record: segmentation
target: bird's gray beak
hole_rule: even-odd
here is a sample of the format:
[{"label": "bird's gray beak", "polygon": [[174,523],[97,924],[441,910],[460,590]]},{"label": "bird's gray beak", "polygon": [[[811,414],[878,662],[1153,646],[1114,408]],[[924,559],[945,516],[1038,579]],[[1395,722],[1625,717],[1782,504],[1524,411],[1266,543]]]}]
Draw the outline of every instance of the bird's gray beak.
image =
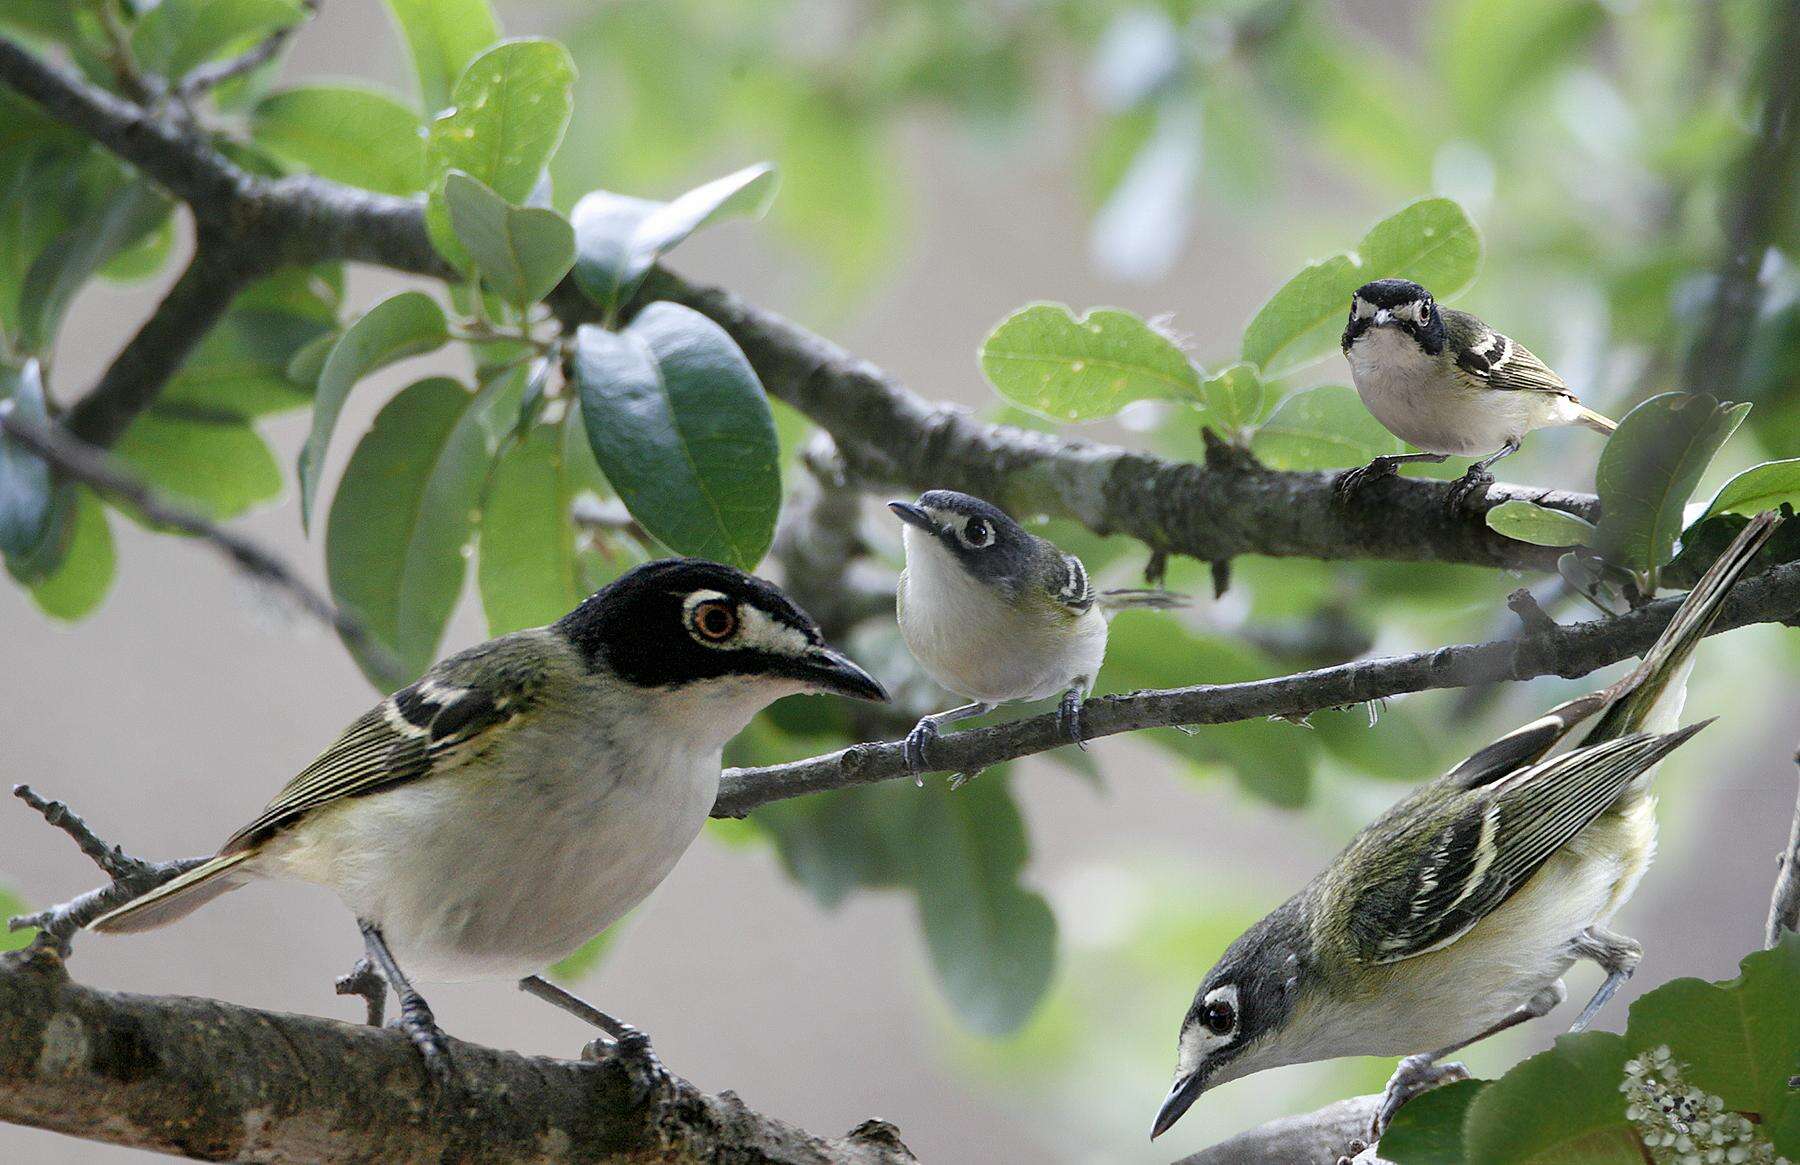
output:
[{"label": "bird's gray beak", "polygon": [[901,501],[890,501],[887,506],[902,522],[935,535],[938,531],[935,523],[925,509],[913,503]]},{"label": "bird's gray beak", "polygon": [[1377,310],[1374,316],[1374,326],[1385,326],[1389,324],[1393,321],[1393,315],[1391,310],[1383,308]]},{"label": "bird's gray beak", "polygon": [[886,702],[890,697],[881,683],[842,653],[828,647],[821,646],[809,649],[799,662],[798,676],[816,691],[825,692],[876,702]]},{"label": "bird's gray beak", "polygon": [[1203,1071],[1196,1071],[1177,1080],[1161,1106],[1155,1120],[1151,1135],[1152,1141],[1166,1132],[1195,1102],[1205,1089],[1206,1075]]}]

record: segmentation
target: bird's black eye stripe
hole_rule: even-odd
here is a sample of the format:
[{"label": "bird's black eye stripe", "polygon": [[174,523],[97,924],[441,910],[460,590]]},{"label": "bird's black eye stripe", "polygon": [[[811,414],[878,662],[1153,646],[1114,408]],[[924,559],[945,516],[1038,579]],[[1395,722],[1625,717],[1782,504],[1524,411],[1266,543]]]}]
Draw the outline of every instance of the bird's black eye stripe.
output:
[{"label": "bird's black eye stripe", "polygon": [[1202,1014],[1202,1021],[1209,1030],[1216,1035],[1226,1035],[1235,1027],[1236,1019],[1235,1009],[1230,1003],[1223,1000],[1215,1000],[1206,1004]]}]

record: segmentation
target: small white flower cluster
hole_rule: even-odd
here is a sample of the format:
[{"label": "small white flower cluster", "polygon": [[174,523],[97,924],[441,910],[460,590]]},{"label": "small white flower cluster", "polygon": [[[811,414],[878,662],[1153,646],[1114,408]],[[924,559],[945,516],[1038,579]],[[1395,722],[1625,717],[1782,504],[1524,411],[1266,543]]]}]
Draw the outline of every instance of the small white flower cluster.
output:
[{"label": "small white flower cluster", "polygon": [[1757,1134],[1756,1126],[1743,1115],[1727,1111],[1720,1097],[1707,1094],[1683,1082],[1681,1061],[1675,1061],[1666,1045],[1625,1063],[1626,1077],[1619,1087],[1627,1098],[1626,1118],[1636,1126],[1656,1165],[1793,1165],[1786,1157],[1777,1157],[1771,1145]]}]

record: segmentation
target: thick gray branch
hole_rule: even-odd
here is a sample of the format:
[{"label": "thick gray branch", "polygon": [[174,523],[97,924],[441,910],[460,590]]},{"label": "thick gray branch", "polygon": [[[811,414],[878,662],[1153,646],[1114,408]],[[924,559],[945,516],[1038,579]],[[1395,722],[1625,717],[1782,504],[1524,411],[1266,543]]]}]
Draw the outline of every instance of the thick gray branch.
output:
[{"label": "thick gray branch", "polygon": [[[1381,1096],[1369,1095],[1340,1101],[1309,1114],[1275,1120],[1181,1159],[1175,1165],[1334,1165],[1352,1141],[1366,1136]],[[1382,1165],[1372,1154],[1357,1156],[1355,1165]]]},{"label": "thick gray branch", "polygon": [[496,1165],[663,1161],[732,1161],[755,1165],[897,1165],[914,1160],[890,1125],[870,1121],[843,1138],[827,1140],[751,1111],[732,1094],[707,1095],[680,1079],[654,1080],[624,1061],[589,1063],[530,1057],[449,1040],[456,1077],[448,1092],[435,1095],[407,1038],[397,1031],[245,1008],[213,1000],[106,993],[73,984],[53,951],[36,950],[0,956],[0,1120],[202,1160],[289,1165],[305,1161],[380,1161],[392,1165],[479,1161]]},{"label": "thick gray branch", "polygon": [[[1305,715],[1322,709],[1366,702],[1409,692],[1550,675],[1577,677],[1647,650],[1680,605],[1678,597],[1656,601],[1628,614],[1568,625],[1515,639],[1444,647],[1416,654],[1363,660],[1265,680],[1152,691],[1095,698],[1083,705],[1083,723],[1089,739],[1149,728]],[[901,743],[859,744],[824,756],[774,766],[726,771],[713,815],[738,818],[768,801],[909,776]],[[945,734],[930,745],[926,756],[933,770],[966,774],[1068,744],[1051,713],[986,728]],[[1800,621],[1800,563],[1789,563],[1738,584],[1713,627],[1714,633],[1754,623]]]}]

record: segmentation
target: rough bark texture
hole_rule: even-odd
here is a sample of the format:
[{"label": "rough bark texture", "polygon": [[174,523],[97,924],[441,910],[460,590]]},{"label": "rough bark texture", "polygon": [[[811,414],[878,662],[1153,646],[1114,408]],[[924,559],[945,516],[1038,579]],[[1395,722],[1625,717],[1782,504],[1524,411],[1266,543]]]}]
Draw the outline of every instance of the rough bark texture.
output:
[{"label": "rough bark texture", "polygon": [[632,1062],[587,1063],[528,1057],[449,1040],[457,1080],[448,1090],[433,1092],[415,1050],[398,1031],[250,1009],[213,1000],[106,993],[73,984],[54,952],[38,950],[0,956],[0,1119],[92,1139],[206,1160],[289,1165],[327,1161],[379,1161],[387,1165],[720,1161],[759,1165],[897,1165],[914,1160],[889,1124],[869,1121],[841,1139],[826,1140],[754,1113],[731,1093],[707,1096],[680,1079],[656,1080]]},{"label": "rough bark texture", "polygon": [[[1272,1121],[1177,1161],[1174,1165],[1334,1165],[1354,1139],[1366,1136],[1381,1097],[1372,1095],[1339,1101],[1315,1112]],[[1385,1165],[1370,1151],[1355,1158],[1355,1165]]]}]

